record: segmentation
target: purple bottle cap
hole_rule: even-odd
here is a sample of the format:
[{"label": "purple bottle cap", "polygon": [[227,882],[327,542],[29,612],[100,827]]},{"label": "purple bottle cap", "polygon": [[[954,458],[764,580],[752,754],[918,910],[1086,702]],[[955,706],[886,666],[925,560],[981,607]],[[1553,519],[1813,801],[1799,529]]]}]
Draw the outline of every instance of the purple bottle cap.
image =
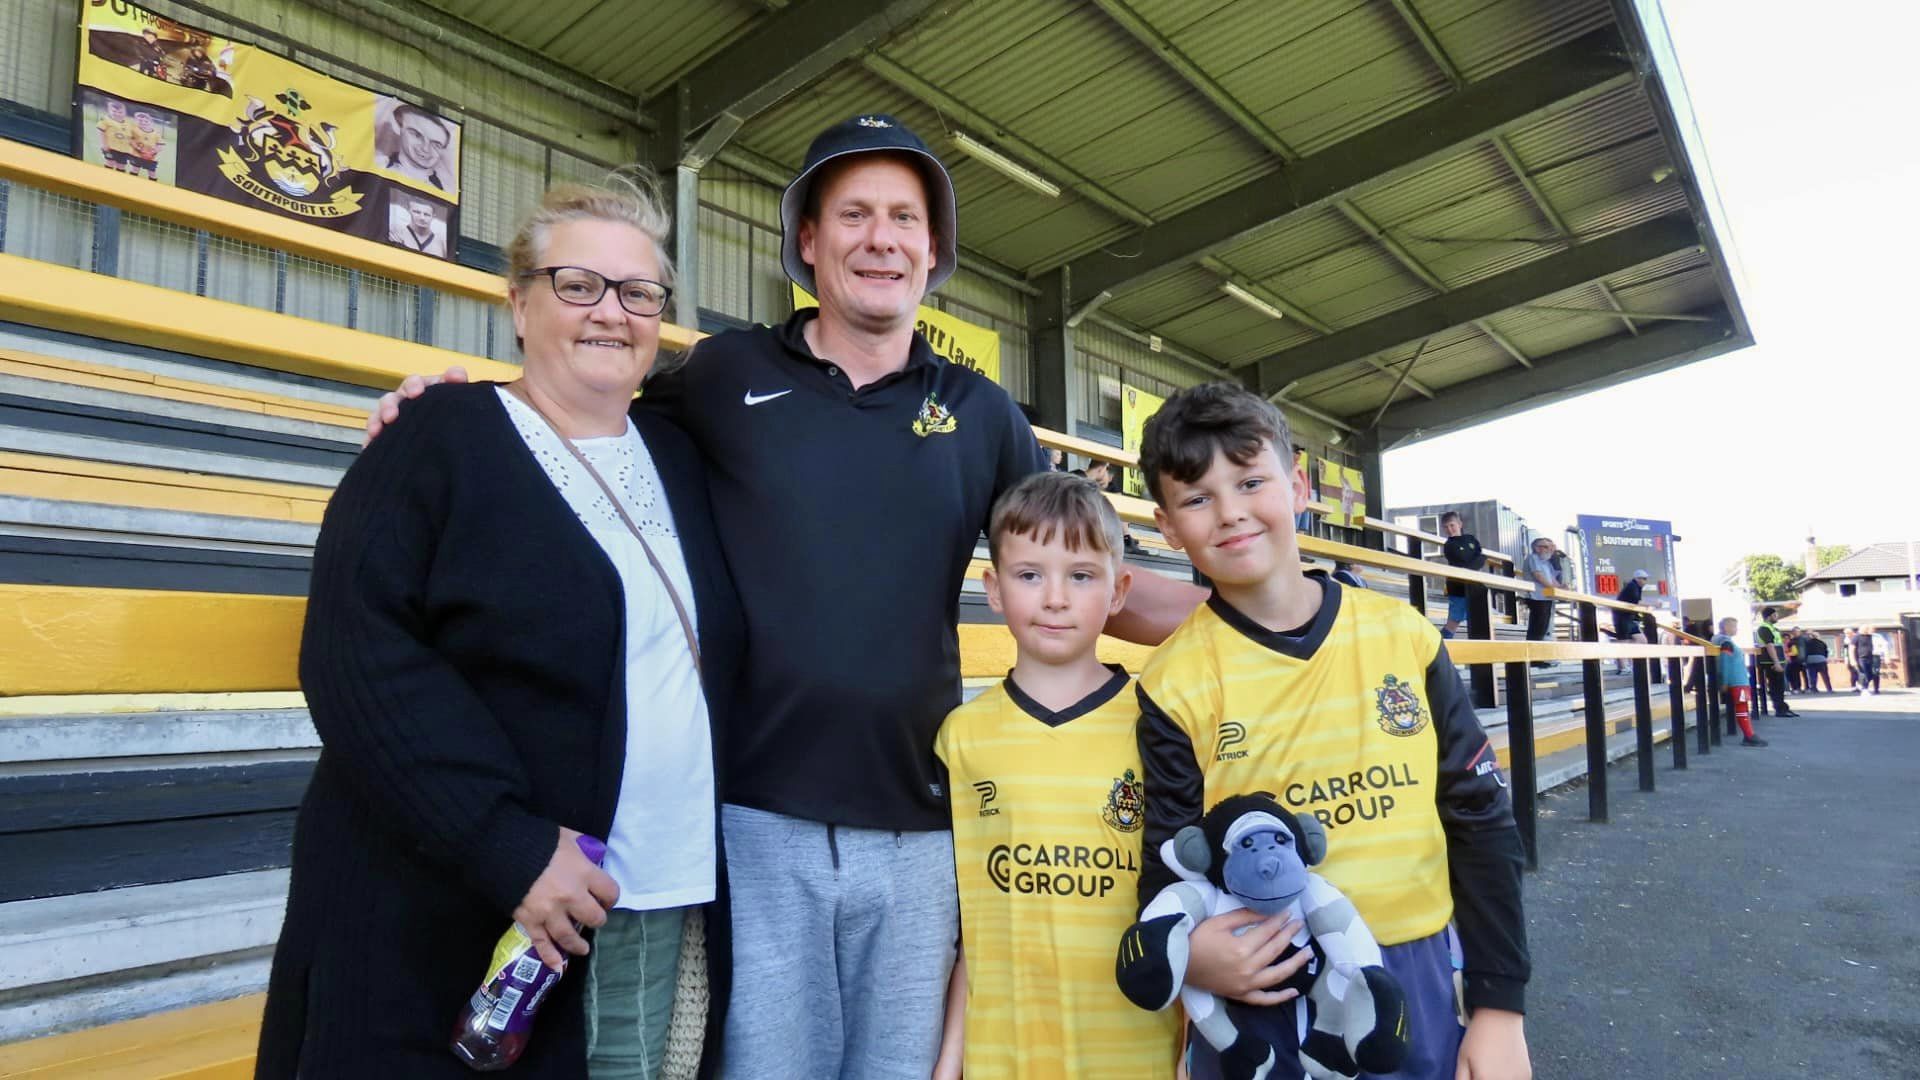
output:
[{"label": "purple bottle cap", "polygon": [[605,842],[597,838],[582,834],[575,839],[581,853],[597,866],[602,865],[607,850]]}]

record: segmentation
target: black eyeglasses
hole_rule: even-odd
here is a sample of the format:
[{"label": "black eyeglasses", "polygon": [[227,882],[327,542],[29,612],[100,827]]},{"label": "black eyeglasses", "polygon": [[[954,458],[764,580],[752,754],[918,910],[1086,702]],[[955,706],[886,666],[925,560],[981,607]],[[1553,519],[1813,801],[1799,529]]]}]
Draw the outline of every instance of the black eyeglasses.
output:
[{"label": "black eyeglasses", "polygon": [[549,276],[555,296],[564,303],[575,306],[590,307],[598,304],[610,288],[615,290],[617,301],[624,310],[635,316],[648,317],[662,315],[674,291],[669,286],[649,279],[610,280],[593,270],[577,267],[541,267],[527,272],[524,277]]}]

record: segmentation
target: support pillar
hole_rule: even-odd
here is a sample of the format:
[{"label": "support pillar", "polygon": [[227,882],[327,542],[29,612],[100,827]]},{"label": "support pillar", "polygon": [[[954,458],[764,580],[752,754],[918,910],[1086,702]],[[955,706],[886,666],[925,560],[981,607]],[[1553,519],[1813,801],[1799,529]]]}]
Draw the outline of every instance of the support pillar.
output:
[{"label": "support pillar", "polygon": [[[1606,721],[1601,660],[1589,659],[1581,662],[1588,771],[1589,820],[1599,822],[1608,821],[1607,744],[1611,726]],[[1588,601],[1577,604],[1581,639],[1589,643],[1598,638],[1596,606]]]},{"label": "support pillar", "polygon": [[[1384,448],[1378,428],[1361,435],[1357,447],[1365,492],[1365,513],[1368,520],[1385,520],[1382,460]],[[1362,545],[1380,550],[1386,550],[1385,534],[1375,531],[1367,531],[1362,534]]]},{"label": "support pillar", "polygon": [[1076,363],[1073,330],[1069,323],[1072,311],[1069,271],[1062,267],[1035,280],[1041,294],[1030,300],[1032,402],[1040,425],[1075,436],[1080,409],[1071,390],[1071,375]]},{"label": "support pillar", "polygon": [[689,143],[688,121],[691,105],[690,90],[684,82],[661,95],[660,103],[666,107],[657,110],[658,127],[651,137],[649,162],[671,204],[673,231],[669,254],[675,268],[674,295],[666,316],[677,325],[696,330],[700,327],[699,206],[700,170],[717,148],[696,153]]},{"label": "support pillar", "polygon": [[1655,767],[1653,759],[1655,745],[1651,698],[1651,674],[1654,664],[1650,659],[1637,657],[1631,661],[1635,718],[1636,756],[1639,790],[1644,791],[1655,791]]},{"label": "support pillar", "polygon": [[1538,869],[1537,820],[1537,766],[1531,684],[1528,663],[1510,662],[1504,666],[1508,689],[1507,709],[1511,790],[1515,819],[1524,849],[1527,869]]}]

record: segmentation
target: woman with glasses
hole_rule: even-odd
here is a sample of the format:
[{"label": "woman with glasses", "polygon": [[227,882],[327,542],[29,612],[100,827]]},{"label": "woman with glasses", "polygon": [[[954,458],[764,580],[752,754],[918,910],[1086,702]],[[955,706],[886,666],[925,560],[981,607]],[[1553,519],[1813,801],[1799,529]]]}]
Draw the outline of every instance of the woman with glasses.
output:
[{"label": "woman with glasses", "polygon": [[[702,911],[724,894],[718,845],[716,762],[744,639],[737,601],[714,535],[700,458],[677,428],[629,406],[655,361],[672,272],[662,247],[670,222],[648,191],[618,176],[605,187],[562,186],[549,192],[509,246],[509,297],[525,373],[513,384],[442,385],[419,399],[405,423],[365,451],[334,493],[316,547],[300,674],[323,748],[295,827],[291,895],[274,963],[257,1067],[259,1076],[466,1076],[449,1043],[503,930],[517,922],[550,966],[573,965],[540,1009],[529,1046],[509,1075],[536,1077],[662,1076],[681,952],[709,963],[712,1014],[675,1023],[677,1066],[695,1058],[726,997],[726,914]],[[583,834],[606,839],[605,863],[597,868],[575,842]]]}]

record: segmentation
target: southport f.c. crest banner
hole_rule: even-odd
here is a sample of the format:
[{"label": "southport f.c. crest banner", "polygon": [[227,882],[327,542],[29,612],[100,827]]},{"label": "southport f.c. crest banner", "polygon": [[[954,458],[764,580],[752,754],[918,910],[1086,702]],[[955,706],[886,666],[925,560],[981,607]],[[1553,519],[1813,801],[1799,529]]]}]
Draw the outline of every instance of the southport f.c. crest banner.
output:
[{"label": "southport f.c. crest banner", "polygon": [[82,10],[75,116],[76,155],[109,168],[441,258],[452,258],[458,234],[460,125],[416,104],[337,80],[250,44],[221,37],[119,0],[85,0]]}]

